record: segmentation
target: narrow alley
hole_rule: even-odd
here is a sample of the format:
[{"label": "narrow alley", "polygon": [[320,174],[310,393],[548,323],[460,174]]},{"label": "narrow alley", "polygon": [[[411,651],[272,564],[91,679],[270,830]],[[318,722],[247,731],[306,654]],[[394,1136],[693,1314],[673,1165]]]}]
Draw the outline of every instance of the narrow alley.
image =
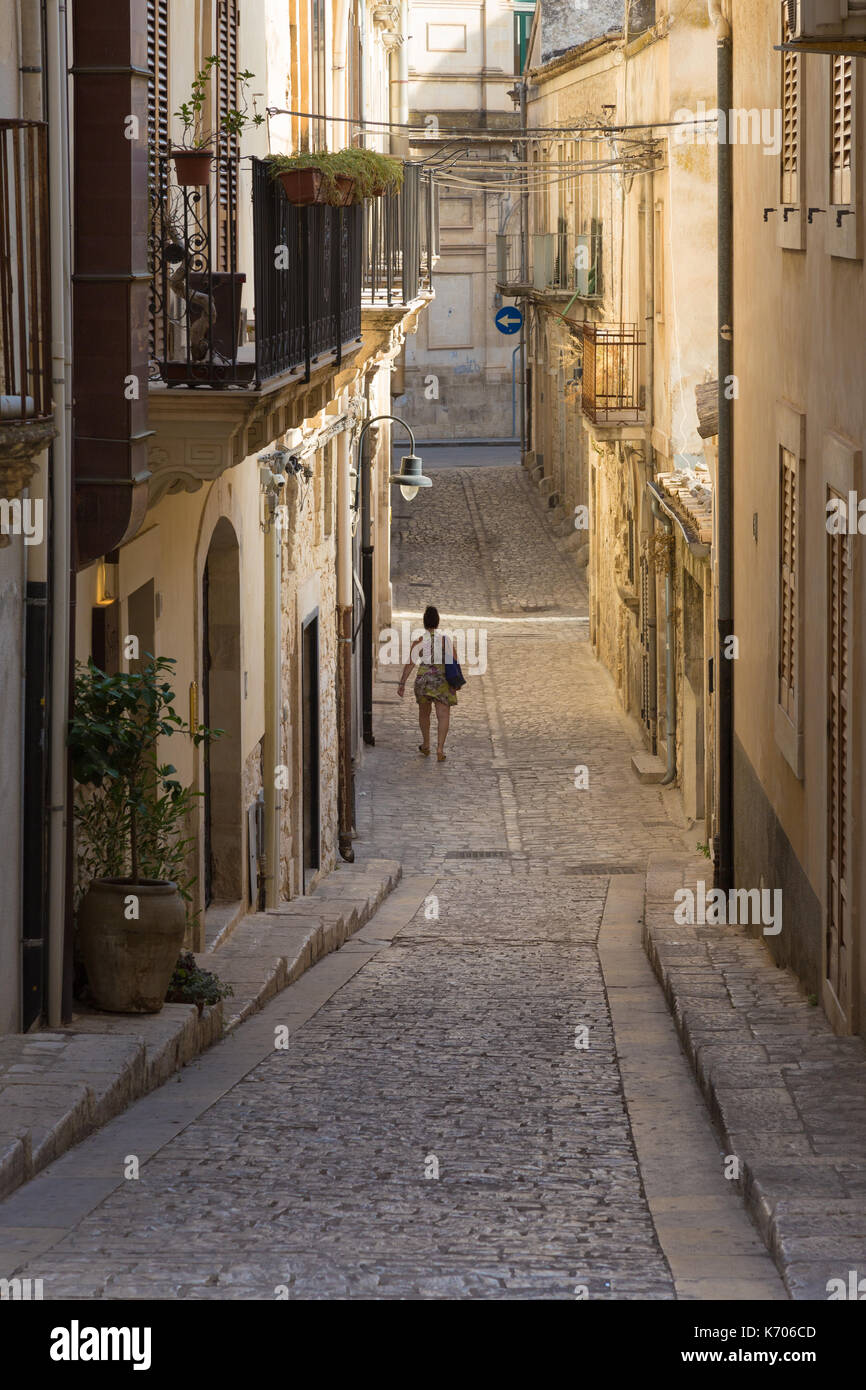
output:
[{"label": "narrow alley", "polygon": [[[488,670],[471,676],[458,699],[444,765],[418,755],[415,701],[396,697],[399,667],[381,665],[374,706],[375,743],[359,780],[357,857],[400,859],[404,876],[394,898],[415,892],[402,926],[384,925],[389,901],[366,928],[206,1055],[59,1160],[0,1205],[0,1247],[21,1252],[18,1276],[43,1280],[45,1298],[306,1298],[783,1299],[786,1291],[735,1190],[724,1181],[722,1157],[640,944],[644,865],[650,853],[694,849],[695,832],[680,821],[674,794],[637,782],[629,763],[637,742],[587,641],[586,592],[576,569],[559,554],[519,466],[440,470],[428,497],[394,510],[394,623],[417,619],[427,601],[440,605],[444,626],[486,632]],[[291,1031],[288,1049],[273,1046],[281,1027]],[[130,1156],[141,1161],[136,1181],[127,1180]]]}]

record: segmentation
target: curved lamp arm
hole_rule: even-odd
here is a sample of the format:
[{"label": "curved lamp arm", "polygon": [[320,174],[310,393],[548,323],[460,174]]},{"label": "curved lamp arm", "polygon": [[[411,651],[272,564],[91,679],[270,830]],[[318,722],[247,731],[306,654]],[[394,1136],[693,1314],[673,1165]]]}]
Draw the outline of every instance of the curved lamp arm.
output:
[{"label": "curved lamp arm", "polygon": [[360,478],[361,470],[360,466],[363,456],[363,443],[366,432],[374,424],[382,420],[391,420],[401,424],[409,435],[412,455],[415,453],[415,438],[411,427],[400,417],[390,414],[383,414],[372,418],[364,423],[358,437],[358,460],[359,466],[356,471],[356,478],[355,499],[353,509],[357,514],[360,503]]}]

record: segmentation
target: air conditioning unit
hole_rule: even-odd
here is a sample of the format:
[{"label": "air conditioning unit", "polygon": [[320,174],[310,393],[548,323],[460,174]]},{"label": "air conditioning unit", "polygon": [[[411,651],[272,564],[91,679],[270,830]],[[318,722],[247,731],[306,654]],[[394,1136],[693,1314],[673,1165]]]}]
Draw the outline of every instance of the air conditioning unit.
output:
[{"label": "air conditioning unit", "polygon": [[811,41],[825,42],[866,38],[866,0],[785,0],[792,41]]}]

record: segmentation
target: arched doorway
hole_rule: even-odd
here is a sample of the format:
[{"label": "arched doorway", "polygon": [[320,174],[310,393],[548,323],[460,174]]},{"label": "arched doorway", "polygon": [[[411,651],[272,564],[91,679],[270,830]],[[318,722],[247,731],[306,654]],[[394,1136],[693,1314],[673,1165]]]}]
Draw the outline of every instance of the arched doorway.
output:
[{"label": "arched doorway", "polygon": [[214,529],[205,563],[202,586],[202,721],[209,727],[223,730],[221,737],[204,746],[204,906],[213,901],[235,902],[243,898],[244,870],[241,735],[240,570],[238,540],[230,522],[222,517]]}]

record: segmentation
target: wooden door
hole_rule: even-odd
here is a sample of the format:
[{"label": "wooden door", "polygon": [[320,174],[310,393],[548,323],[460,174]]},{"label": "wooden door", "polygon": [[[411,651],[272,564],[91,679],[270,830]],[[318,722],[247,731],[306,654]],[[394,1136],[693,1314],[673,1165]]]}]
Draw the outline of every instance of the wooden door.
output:
[{"label": "wooden door", "polygon": [[[846,533],[828,535],[828,625],[827,695],[828,709],[827,860],[827,900],[825,930],[825,1006],[835,1028],[841,1032],[852,1031],[852,963],[851,862],[851,712],[850,689],[851,655],[851,582],[852,538]],[[844,500],[831,489],[831,500]]]}]

